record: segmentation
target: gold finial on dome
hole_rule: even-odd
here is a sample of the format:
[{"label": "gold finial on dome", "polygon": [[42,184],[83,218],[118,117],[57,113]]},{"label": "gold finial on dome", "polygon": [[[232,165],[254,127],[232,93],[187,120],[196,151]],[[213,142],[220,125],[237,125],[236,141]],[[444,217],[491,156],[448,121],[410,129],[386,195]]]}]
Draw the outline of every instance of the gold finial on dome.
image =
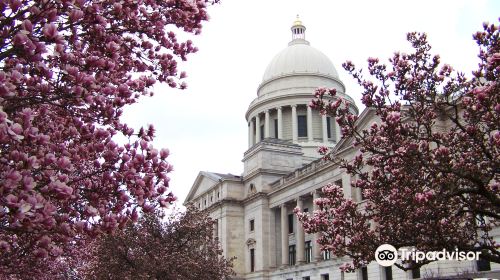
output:
[{"label": "gold finial on dome", "polygon": [[305,39],[305,31],[306,29],[302,22],[299,18],[299,15],[297,15],[296,19],[293,24],[291,28],[292,32],[292,42],[298,40],[304,41]]},{"label": "gold finial on dome", "polygon": [[303,25],[301,20],[300,19],[298,13],[296,16],[296,20],[294,21],[293,26],[301,26]]}]

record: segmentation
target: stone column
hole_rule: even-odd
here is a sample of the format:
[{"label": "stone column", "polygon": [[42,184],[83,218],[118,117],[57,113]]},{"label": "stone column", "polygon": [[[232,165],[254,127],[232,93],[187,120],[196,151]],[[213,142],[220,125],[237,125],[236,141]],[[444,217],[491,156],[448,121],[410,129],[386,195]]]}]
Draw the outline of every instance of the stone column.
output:
[{"label": "stone column", "polygon": [[261,138],[260,121],[259,115],[258,114],[255,118],[256,128],[256,136],[255,143],[259,143]]},{"label": "stone column", "polygon": [[288,266],[289,262],[288,257],[289,248],[288,235],[288,223],[287,208],[285,204],[281,204],[281,245],[282,253],[281,251],[282,259],[282,266]]},{"label": "stone column", "polygon": [[[297,229],[296,238],[297,258],[297,264],[303,264],[305,261],[305,235],[303,226],[301,222],[297,219]],[[300,210],[301,212],[303,209],[303,202],[300,196],[297,200],[297,206]]]},{"label": "stone column", "polygon": [[283,139],[283,129],[282,125],[283,121],[282,116],[282,107],[278,107],[277,110],[277,112],[278,134],[277,138],[279,139]]},{"label": "stone column", "polygon": [[[339,124],[335,121],[334,121],[335,131],[335,135],[336,143],[338,143],[340,141],[341,137],[341,130]],[[333,120],[335,119],[331,119]]]},{"label": "stone column", "polygon": [[328,139],[327,122],[327,117],[326,115],[322,115],[322,131],[323,143],[328,143]]},{"label": "stone column", "polygon": [[292,109],[292,139],[293,143],[297,143],[298,141],[297,121],[297,113],[296,109],[297,105],[291,105]]},{"label": "stone column", "polygon": [[312,142],[314,138],[313,137],[312,118],[312,109],[311,107],[307,105],[307,127],[308,141],[311,142]]},{"label": "stone column", "polygon": [[267,110],[265,111],[265,115],[264,132],[264,138],[269,138],[270,136],[270,117],[269,110]]},{"label": "stone column", "polygon": [[341,176],[342,183],[342,187],[345,199],[353,199],[353,195],[352,191],[353,189],[351,186],[351,178],[349,174],[345,173]]},{"label": "stone column", "polygon": [[249,124],[249,148],[253,146],[254,142],[255,139],[253,138],[255,137],[254,134],[254,124],[253,119],[250,119]]},{"label": "stone column", "polygon": [[[313,236],[313,257],[315,261],[320,261],[322,260],[321,249],[320,251],[320,246],[317,242],[320,236],[320,233],[315,233]],[[313,193],[313,201],[317,199],[320,197],[319,192],[318,190],[314,190]],[[313,212],[320,209],[319,208],[319,207],[313,202]]]}]

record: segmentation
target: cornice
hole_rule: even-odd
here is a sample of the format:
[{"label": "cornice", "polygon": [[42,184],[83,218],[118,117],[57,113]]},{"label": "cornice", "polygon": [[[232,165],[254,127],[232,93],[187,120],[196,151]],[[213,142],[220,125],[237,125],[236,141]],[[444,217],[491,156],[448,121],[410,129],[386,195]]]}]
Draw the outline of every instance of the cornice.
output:
[{"label": "cornice", "polygon": [[[296,103],[296,100],[303,99],[309,100],[313,98],[313,96],[312,92],[307,92],[309,93],[288,93],[281,95],[274,96],[266,98],[262,96],[257,98],[252,101],[247,110],[245,117],[248,121],[249,114],[258,107],[268,104],[272,104],[273,102],[284,101],[289,101],[287,102],[291,103],[284,106],[289,106],[294,105],[294,100]],[[301,87],[304,89],[309,89],[312,87]],[[307,102],[303,104],[305,105],[309,102]]]},{"label": "cornice", "polygon": [[225,198],[214,203],[208,207],[201,210],[202,211],[212,211],[219,207],[221,207],[225,205],[230,204],[241,206],[242,206],[242,200],[238,200],[233,198]]},{"label": "cornice", "polygon": [[[283,191],[290,187],[290,186],[298,184],[302,182],[308,178],[324,171],[331,168],[337,164],[329,161],[321,164],[322,158],[309,164],[290,173],[286,176],[270,184],[272,191],[268,193],[268,197]],[[319,165],[316,164],[320,163]]]},{"label": "cornice", "polygon": [[265,192],[258,192],[256,193],[255,193],[242,200],[242,204],[245,205],[247,205],[251,203],[256,200],[261,199],[261,198],[268,199],[268,194]]},{"label": "cornice", "polygon": [[279,171],[271,169],[268,169],[258,168],[248,174],[244,176],[243,181],[245,182],[250,180],[259,175],[265,174],[268,175],[274,175],[283,176],[289,174],[289,172],[283,171]]},{"label": "cornice", "polygon": [[[293,143],[289,140],[284,140],[272,138],[267,138],[255,144],[246,151],[244,152],[244,156],[242,160],[243,162],[249,157],[261,150],[275,151],[279,151],[285,153],[293,154],[302,155],[301,146],[297,144]],[[297,152],[290,151],[286,151],[279,149],[274,149],[271,147],[277,147],[291,149],[297,149]]]},{"label": "cornice", "polygon": [[266,81],[260,82],[262,83],[258,86],[257,91],[258,92],[265,86],[275,81],[280,79],[289,77],[306,76],[311,76],[330,79],[338,83],[343,87],[345,92],[345,86],[343,82],[337,77],[334,77],[334,76],[317,73],[299,72],[295,72],[297,73],[292,73],[284,74],[277,76],[274,77]]}]

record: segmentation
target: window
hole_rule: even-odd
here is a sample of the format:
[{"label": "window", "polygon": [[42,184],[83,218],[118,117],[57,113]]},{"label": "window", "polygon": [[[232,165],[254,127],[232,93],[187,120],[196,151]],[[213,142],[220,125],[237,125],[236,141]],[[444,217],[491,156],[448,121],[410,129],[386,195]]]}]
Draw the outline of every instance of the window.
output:
[{"label": "window", "polygon": [[491,269],[491,265],[489,261],[484,259],[480,257],[478,261],[476,263],[478,272],[479,271],[490,271]]},{"label": "window", "polygon": [[289,265],[295,265],[296,253],[295,245],[290,245],[289,248]]},{"label": "window", "polygon": [[306,263],[310,263],[312,259],[312,250],[311,241],[307,241],[306,243],[305,241],[305,259]]},{"label": "window", "polygon": [[213,196],[210,196],[210,202],[213,202]]},{"label": "window", "polygon": [[322,251],[323,260],[329,260],[331,259],[331,255],[329,250],[324,250],[326,251]]},{"label": "window", "polygon": [[392,266],[389,266],[384,268],[385,275],[385,279],[387,280],[391,280],[393,279],[392,276]]},{"label": "window", "polygon": [[368,280],[368,272],[367,267],[362,267],[361,270],[361,279],[364,280]]},{"label": "window", "polygon": [[249,221],[250,230],[251,232],[254,231],[254,226],[255,222],[254,224],[254,219],[253,219]]},{"label": "window", "polygon": [[252,184],[254,183],[250,184],[249,189],[249,194],[251,194],[256,193],[256,189],[254,184]]},{"label": "window", "polygon": [[306,277],[302,277],[302,280],[310,280],[310,277],[308,276],[304,276]]},{"label": "window", "polygon": [[217,197],[219,200],[220,196],[220,192],[217,192]]},{"label": "window", "polygon": [[417,279],[421,277],[420,272],[420,268],[415,268],[411,270],[412,278],[413,279]]},{"label": "window", "polygon": [[306,213],[308,212],[308,208],[304,208],[303,212]]},{"label": "window", "polygon": [[250,249],[250,271],[253,272],[255,271],[255,249]]},{"label": "window", "polygon": [[263,140],[264,138],[264,125],[261,125],[260,128],[260,140]]},{"label": "window", "polygon": [[275,138],[278,138],[278,120],[276,119],[274,119],[274,134]]},{"label": "window", "polygon": [[329,274],[321,274],[321,280],[329,280]]},{"label": "window", "polygon": [[294,216],[293,214],[289,214],[288,217],[288,232],[289,234],[294,233],[294,225],[293,220],[294,222],[293,216]]},{"label": "window", "polygon": [[307,117],[305,116],[297,116],[298,130],[298,137],[307,137]]},{"label": "window", "polygon": [[327,122],[326,126],[327,130],[327,138],[330,138],[328,139],[332,138],[331,131],[331,119],[330,117],[326,117],[326,122]]}]

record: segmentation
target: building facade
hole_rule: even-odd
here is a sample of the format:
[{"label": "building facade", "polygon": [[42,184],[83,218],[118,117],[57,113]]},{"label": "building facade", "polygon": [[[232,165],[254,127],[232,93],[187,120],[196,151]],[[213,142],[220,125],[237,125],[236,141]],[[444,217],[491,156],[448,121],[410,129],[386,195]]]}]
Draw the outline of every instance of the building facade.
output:
[{"label": "building facade", "polygon": [[[298,18],[292,25],[292,39],[288,46],[273,58],[266,69],[255,99],[251,102],[245,116],[248,123],[248,149],[243,155],[244,172],[240,175],[200,172],[186,198],[185,205],[190,204],[207,211],[216,222],[214,234],[218,236],[226,257],[236,257],[235,263],[236,279],[297,280],[366,279],[414,279],[442,275],[455,275],[462,272],[490,271],[500,268],[494,264],[470,262],[434,262],[417,271],[405,272],[394,267],[385,269],[374,262],[364,268],[352,273],[342,273],[339,268],[347,260],[330,256],[328,252],[321,252],[316,242],[317,236],[306,234],[293,213],[293,208],[298,207],[304,211],[314,211],[313,200],[321,196],[320,189],[328,183],[335,182],[342,186],[345,196],[361,202],[361,195],[357,189],[351,188],[351,177],[332,163],[319,160],[318,146],[334,147],[337,153],[347,159],[353,158],[356,152],[347,139],[341,139],[341,132],[336,122],[309,107],[313,91],[318,87],[337,88],[337,95],[351,101],[350,107],[351,113],[358,114],[358,110],[352,98],[346,94],[345,88],[329,58],[317,49],[313,48],[305,38],[305,27]],[[377,120],[371,110],[365,110],[358,116],[361,129]]]}]

